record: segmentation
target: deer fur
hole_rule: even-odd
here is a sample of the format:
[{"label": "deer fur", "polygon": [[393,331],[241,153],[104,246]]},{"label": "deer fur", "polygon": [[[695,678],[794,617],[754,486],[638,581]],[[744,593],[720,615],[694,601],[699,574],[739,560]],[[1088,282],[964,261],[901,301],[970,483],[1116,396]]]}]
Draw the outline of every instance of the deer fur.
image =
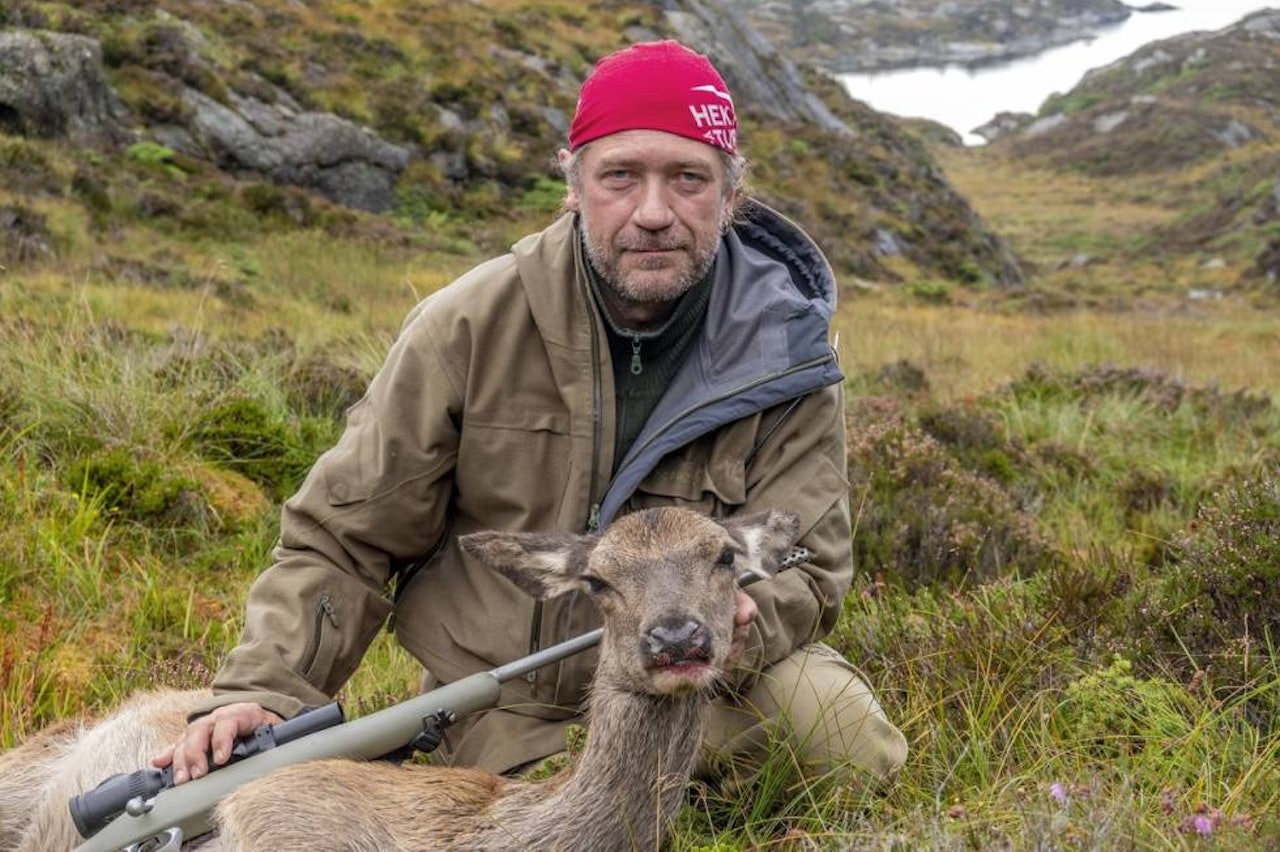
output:
[{"label": "deer fur", "polygon": [[[602,535],[479,532],[460,539],[464,550],[539,598],[580,590],[592,599],[603,617],[604,633],[588,708],[589,734],[584,751],[566,772],[539,784],[475,770],[333,759],[294,765],[247,784],[224,799],[214,814],[223,848],[237,850],[324,849],[383,852],[436,849],[497,850],[647,850],[659,848],[678,809],[698,755],[711,689],[723,676],[733,632],[736,579],[744,570],[772,574],[796,539],[797,518],[775,511],[738,519],[715,520],[681,508],[659,508],[621,517]],[[114,772],[133,770],[176,738],[186,711],[198,695],[171,692],[138,700],[97,729],[46,731],[0,758],[0,848],[7,848],[5,830],[24,838],[18,849],[64,849],[78,841],[66,812],[66,799]],[[40,779],[52,776],[40,789],[41,815],[25,825],[8,814],[22,787],[29,802]],[[124,761],[103,754],[88,768],[84,746],[91,738],[104,753],[125,747],[118,737],[132,737]],[[51,813],[59,808],[71,841],[45,845],[34,832],[64,828]],[[29,765],[23,778],[10,786],[7,768]]]},{"label": "deer fur", "polygon": [[208,691],[167,691],[138,693],[101,722],[65,721],[43,730],[19,746],[0,754],[0,849],[18,852],[37,852],[72,849],[82,842],[69,816],[68,803],[72,797],[90,789],[109,776],[149,766],[150,759],[179,738],[186,725],[187,712],[200,700],[208,698]]}]

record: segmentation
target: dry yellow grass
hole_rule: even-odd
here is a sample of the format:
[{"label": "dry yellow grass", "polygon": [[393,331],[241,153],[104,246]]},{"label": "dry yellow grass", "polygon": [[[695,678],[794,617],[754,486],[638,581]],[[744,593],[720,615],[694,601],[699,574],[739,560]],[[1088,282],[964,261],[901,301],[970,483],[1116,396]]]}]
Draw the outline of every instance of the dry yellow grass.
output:
[{"label": "dry yellow grass", "polygon": [[1102,313],[1085,311],[1048,314],[1001,314],[957,306],[900,305],[885,299],[845,300],[838,315],[841,361],[847,375],[856,375],[905,358],[925,371],[935,397],[947,402],[982,393],[1022,374],[1033,362],[1069,370],[1104,363],[1156,368],[1194,385],[1216,385],[1225,390],[1245,389],[1280,394],[1280,381],[1273,366],[1280,361],[1280,317],[1227,300],[1191,311]]}]

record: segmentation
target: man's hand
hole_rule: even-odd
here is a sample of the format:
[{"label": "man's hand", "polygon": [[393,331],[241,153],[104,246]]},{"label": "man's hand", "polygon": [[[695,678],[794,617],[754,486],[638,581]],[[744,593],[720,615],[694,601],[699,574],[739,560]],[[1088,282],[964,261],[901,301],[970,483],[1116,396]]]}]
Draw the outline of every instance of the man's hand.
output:
[{"label": "man's hand", "polygon": [[280,716],[254,703],[235,703],[218,708],[211,713],[190,723],[179,741],[151,760],[152,765],[161,769],[173,764],[173,783],[178,785],[205,775],[209,770],[207,755],[212,751],[213,763],[220,766],[227,762],[236,738],[250,734],[262,724],[276,724],[284,720]]},{"label": "man's hand", "polygon": [[750,626],[758,614],[758,608],[754,600],[741,589],[737,589],[736,593],[733,637],[726,663],[726,669],[730,669],[737,665],[745,651],[750,635]]}]

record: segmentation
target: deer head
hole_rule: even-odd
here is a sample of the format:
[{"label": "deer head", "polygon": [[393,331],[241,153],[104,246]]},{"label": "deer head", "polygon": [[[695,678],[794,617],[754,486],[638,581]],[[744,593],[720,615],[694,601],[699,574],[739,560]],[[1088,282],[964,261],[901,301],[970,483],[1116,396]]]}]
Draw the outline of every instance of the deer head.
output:
[{"label": "deer head", "polygon": [[798,535],[798,518],[778,511],[717,520],[686,509],[663,507],[619,517],[602,535],[482,532],[461,537],[463,550],[505,575],[530,594],[543,599],[572,591],[584,592],[601,611],[605,629],[597,677],[626,690],[660,695],[709,688],[722,673],[732,638],[737,578],[746,571],[769,577],[776,570]]}]

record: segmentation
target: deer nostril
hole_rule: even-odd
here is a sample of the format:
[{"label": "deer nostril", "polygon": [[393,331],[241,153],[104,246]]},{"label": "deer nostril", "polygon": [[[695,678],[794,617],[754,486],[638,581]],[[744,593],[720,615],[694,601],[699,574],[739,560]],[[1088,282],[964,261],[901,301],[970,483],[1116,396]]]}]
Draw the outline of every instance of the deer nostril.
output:
[{"label": "deer nostril", "polygon": [[710,635],[704,624],[695,619],[679,619],[663,619],[644,633],[641,644],[642,652],[652,665],[665,666],[688,661],[704,661],[709,658],[710,644]]}]

